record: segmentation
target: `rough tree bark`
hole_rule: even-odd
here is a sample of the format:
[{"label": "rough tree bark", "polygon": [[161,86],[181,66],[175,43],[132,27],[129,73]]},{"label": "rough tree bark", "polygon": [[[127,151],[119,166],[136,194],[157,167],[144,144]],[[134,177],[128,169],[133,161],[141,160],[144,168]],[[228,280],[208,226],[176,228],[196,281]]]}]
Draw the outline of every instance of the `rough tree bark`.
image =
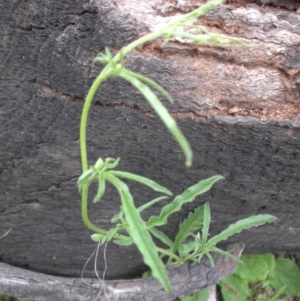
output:
[{"label": "rough tree bark", "polygon": [[[190,263],[168,269],[168,275],[172,288],[172,293],[166,293],[158,282],[152,277],[130,280],[114,280],[102,282],[97,279],[85,279],[71,278],[46,275],[10,266],[0,262],[0,291],[5,294],[17,297],[28,298],[40,301],[84,301],[88,300],[115,301],[142,301],[151,301],[155,300],[164,301],[170,301],[202,290],[207,287],[218,283],[220,279],[233,273],[238,265],[237,261],[221,255],[212,254],[215,262],[215,268],[211,267],[208,259],[204,259],[200,264]],[[239,258],[243,250],[243,246],[231,246],[228,251],[234,256]]]},{"label": "rough tree bark", "polygon": [[[154,79],[170,92],[176,103],[172,106],[166,103],[190,142],[194,152],[194,163],[191,169],[185,169],[181,151],[143,98],[128,83],[115,79],[105,82],[97,94],[91,111],[88,132],[89,162],[93,163],[100,157],[121,157],[120,168],[152,178],[177,194],[200,179],[217,174],[222,174],[226,178],[195,203],[185,206],[181,212],[171,218],[165,230],[167,235],[174,237],[179,223],[193,208],[206,201],[211,202],[212,216],[211,236],[240,218],[259,213],[269,213],[278,216],[278,223],[247,231],[231,239],[228,243],[247,241],[246,252],[300,252],[299,161],[300,26],[299,3],[295,0],[230,0],[196,22],[213,31],[247,39],[258,47],[231,49],[214,49],[207,47],[197,47],[185,41],[174,40],[165,46],[159,40],[138,49],[127,57],[126,64],[130,68]],[[80,218],[80,197],[75,183],[81,171],[78,139],[80,114],[86,92],[102,66],[93,64],[94,57],[106,47],[116,52],[122,46],[182,13],[188,12],[205,2],[201,0],[172,1],[92,0],[62,1],[54,0],[0,1],[0,172],[0,224],[3,233],[11,227],[11,233],[0,242],[0,258],[3,262],[35,271],[64,276],[79,277],[82,267],[95,247]],[[146,269],[136,249],[108,245],[108,279],[127,278],[139,275]],[[91,220],[100,226],[109,229],[111,217],[119,206],[116,192],[110,188],[100,205],[91,205]],[[153,198],[153,193],[133,184],[132,189],[138,206]],[[92,265],[87,267],[87,277],[94,277]],[[156,206],[147,216],[159,213],[160,207]],[[103,260],[99,259],[99,266],[103,268]]]}]

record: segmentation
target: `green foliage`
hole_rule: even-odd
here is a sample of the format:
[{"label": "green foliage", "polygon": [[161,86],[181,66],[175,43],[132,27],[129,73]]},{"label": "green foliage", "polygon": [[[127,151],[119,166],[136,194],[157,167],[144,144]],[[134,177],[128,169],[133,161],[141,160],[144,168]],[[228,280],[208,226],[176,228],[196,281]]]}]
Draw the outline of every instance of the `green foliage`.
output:
[{"label": "green foliage", "polygon": [[[189,242],[185,244],[181,244],[178,249],[181,257],[198,262],[200,262],[203,256],[206,255],[209,259],[212,266],[214,266],[214,263],[210,253],[213,252],[219,253],[232,258],[237,259],[231,255],[231,254],[220,249],[215,246],[220,241],[225,240],[229,237],[246,229],[252,226],[259,226],[264,224],[267,222],[272,222],[277,219],[273,216],[267,214],[248,217],[233,224],[219,234],[215,236],[208,240],[209,227],[210,221],[210,212],[209,203],[205,203],[203,210],[203,217],[202,236],[199,231],[196,235],[192,234],[194,240]],[[194,219],[194,215],[190,215],[184,223],[188,223],[190,218]],[[180,236],[181,231],[178,232],[177,236]]]},{"label": "green foliage", "polygon": [[[105,65],[100,73],[96,78],[89,91],[85,101],[82,113],[80,127],[80,145],[82,165],[82,174],[78,180],[78,187],[82,195],[81,207],[83,221],[87,228],[93,231],[92,240],[102,242],[111,241],[123,246],[135,244],[143,256],[144,261],[150,268],[153,276],[157,278],[167,291],[171,290],[165,267],[162,262],[161,257],[168,257],[168,264],[184,262],[190,260],[199,262],[204,255],[208,257],[212,265],[215,265],[210,252],[216,252],[232,257],[229,253],[223,251],[216,247],[217,243],[249,227],[262,225],[267,222],[275,221],[275,217],[268,215],[260,215],[242,220],[232,225],[215,237],[208,239],[208,233],[210,221],[210,208],[208,202],[194,210],[181,224],[174,242],[157,228],[166,224],[170,215],[179,211],[184,204],[194,201],[196,197],[208,191],[215,183],[224,178],[218,175],[201,181],[190,187],[162,208],[159,216],[151,216],[148,221],[142,221],[140,213],[173,194],[168,189],[147,178],[127,172],[115,170],[121,158],[108,158],[103,161],[100,157],[95,165],[88,167],[86,140],[87,123],[89,111],[95,94],[102,83],[109,78],[120,77],[127,81],[141,93],[152,107],[173,136],[184,153],[187,167],[192,165],[192,151],[187,140],[168,111],[154,92],[158,92],[173,103],[172,98],[165,89],[152,80],[125,68],[124,60],[126,55],[139,46],[160,37],[164,38],[166,43],[170,38],[177,36],[192,41],[197,44],[216,47],[237,46],[247,46],[243,40],[211,33],[201,26],[191,26],[190,22],[226,0],[213,0],[201,7],[165,25],[156,31],[138,39],[127,46],[123,47],[114,57],[108,49],[96,57],[95,62]],[[105,193],[107,182],[111,183],[118,191],[121,201],[120,212],[114,215],[111,220],[113,227],[109,230],[100,229],[90,222],[88,215],[88,194],[90,185],[94,182],[98,182],[97,192],[93,199],[93,203],[99,203]],[[133,198],[127,185],[123,179],[140,183],[163,195],[149,202],[138,208],[135,207]],[[164,249],[155,246],[152,237],[160,240],[168,248]],[[183,30],[190,27],[195,28],[200,34],[192,34]],[[195,233],[202,227],[202,232]]]},{"label": "green foliage", "polygon": [[252,300],[256,294],[255,289],[258,283],[270,294],[273,290],[278,291],[270,298],[266,298],[262,296],[255,300],[265,301],[268,300],[280,300],[279,297],[283,295],[288,296],[296,296],[300,297],[300,270],[298,266],[290,260],[286,258],[277,258],[272,254],[266,254],[262,255],[245,255],[241,257],[242,265],[241,263],[234,274],[221,280],[220,284],[223,297],[225,301],[241,301]]},{"label": "green foliage", "polygon": [[192,295],[193,296],[188,296],[181,299],[181,301],[206,301],[208,297],[209,292],[209,288],[205,288],[205,289]]}]

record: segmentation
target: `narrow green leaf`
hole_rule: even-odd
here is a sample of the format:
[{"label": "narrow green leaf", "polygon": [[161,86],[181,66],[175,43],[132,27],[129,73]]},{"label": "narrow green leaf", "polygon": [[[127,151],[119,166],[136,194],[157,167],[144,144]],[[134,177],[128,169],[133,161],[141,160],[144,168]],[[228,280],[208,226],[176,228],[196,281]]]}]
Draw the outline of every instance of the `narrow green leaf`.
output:
[{"label": "narrow green leaf", "polygon": [[149,78],[133,72],[127,69],[123,71],[125,72],[145,83],[149,85],[150,86],[152,86],[163,95],[172,103],[173,103],[173,100],[169,93],[162,87],[154,81]]},{"label": "narrow green leaf", "polygon": [[203,221],[202,236],[202,240],[205,244],[206,243],[209,231],[209,227],[211,218],[210,210],[210,206],[208,202],[207,201],[204,205],[204,214]]},{"label": "narrow green leaf", "polygon": [[168,111],[149,87],[145,85],[145,84],[135,77],[126,72],[120,72],[119,76],[130,82],[137,90],[139,90],[156,112],[160,118],[165,124],[168,129],[172,134],[177,142],[180,146],[184,153],[186,158],[186,165],[189,167],[192,163],[192,151],[190,146],[187,140],[178,127],[174,118],[170,115]]},{"label": "narrow green leaf", "polygon": [[179,227],[179,230],[175,238],[175,242],[173,251],[175,252],[178,248],[179,245],[186,240],[186,238],[196,231],[200,229],[203,223],[203,219],[204,205],[197,207],[193,212],[189,213],[189,214],[187,218],[183,220]]},{"label": "narrow green leaf", "polygon": [[172,196],[172,192],[166,188],[160,185],[154,181],[145,177],[144,177],[127,172],[112,170],[113,171],[109,171],[109,173],[119,178],[123,178],[128,179],[133,181],[138,182],[146,186],[147,186],[157,192],[159,192]]},{"label": "narrow green leaf", "polygon": [[168,218],[171,214],[180,210],[183,204],[191,202],[199,195],[204,193],[210,189],[214,183],[224,178],[221,176],[213,176],[213,177],[203,180],[185,190],[182,194],[178,196],[170,203],[162,208],[159,216],[152,216],[146,224],[148,228],[152,228],[156,226],[160,226],[166,224]]},{"label": "narrow green leaf", "polygon": [[127,185],[112,174],[110,174],[107,176],[107,180],[111,182],[117,189],[120,195],[126,218],[126,222],[127,221],[130,228],[130,234],[133,240],[140,252],[143,256],[144,261],[151,269],[153,276],[158,279],[164,288],[167,292],[171,292],[171,288],[166,271],[165,267],[159,256],[154,243],[149,233],[146,228],[145,224],[141,218],[134,204],[132,196]]},{"label": "narrow green leaf", "polygon": [[160,201],[169,198],[166,196],[163,196],[156,198],[149,202],[148,202],[141,206],[137,209],[139,213],[140,213],[151,206]]},{"label": "narrow green leaf", "polygon": [[261,214],[263,215],[258,215],[249,217],[241,220],[233,224],[232,224],[226,229],[220,233],[209,240],[208,243],[210,245],[215,245],[219,242],[223,240],[227,240],[228,238],[229,237],[233,235],[241,232],[242,230],[247,229],[251,227],[255,227],[263,225],[268,222],[272,222],[278,219],[274,216],[267,214]]},{"label": "narrow green leaf", "polygon": [[172,249],[173,249],[174,245],[174,244],[171,239],[164,234],[164,233],[159,230],[155,228],[151,228],[153,229],[148,229],[151,234],[162,242],[168,246]]},{"label": "narrow green leaf", "polygon": [[105,176],[104,172],[101,172],[98,176],[98,190],[96,195],[93,200],[93,203],[98,203],[101,199],[103,196],[105,192],[106,185],[105,180]]}]

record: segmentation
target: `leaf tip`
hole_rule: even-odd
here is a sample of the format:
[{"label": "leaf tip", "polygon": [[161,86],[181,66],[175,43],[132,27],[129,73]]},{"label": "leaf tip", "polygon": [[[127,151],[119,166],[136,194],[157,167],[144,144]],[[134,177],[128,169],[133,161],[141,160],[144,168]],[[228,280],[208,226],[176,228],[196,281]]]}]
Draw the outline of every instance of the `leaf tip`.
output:
[{"label": "leaf tip", "polygon": [[185,162],[185,165],[188,169],[189,168],[192,166],[192,162],[193,161],[189,160]]}]

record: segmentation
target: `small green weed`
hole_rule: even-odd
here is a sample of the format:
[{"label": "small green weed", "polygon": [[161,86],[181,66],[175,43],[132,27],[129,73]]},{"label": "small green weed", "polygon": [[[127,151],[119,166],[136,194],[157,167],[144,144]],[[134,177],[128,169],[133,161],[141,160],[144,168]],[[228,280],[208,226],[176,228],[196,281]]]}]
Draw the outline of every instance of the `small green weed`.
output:
[{"label": "small green weed", "polygon": [[[166,43],[175,36],[191,40],[196,44],[215,47],[238,46],[248,46],[243,40],[209,32],[202,26],[194,26],[191,22],[226,0],[213,0],[182,17],[170,22],[154,32],[142,37],[123,48],[114,57],[108,49],[95,58],[96,62],[105,65],[101,72],[96,78],[89,91],[85,101],[82,113],[80,127],[80,145],[82,165],[82,174],[78,180],[78,186],[82,196],[81,208],[83,221],[87,228],[96,233],[91,238],[102,243],[111,240],[115,243],[126,246],[135,244],[143,256],[144,261],[150,268],[153,276],[159,280],[167,292],[171,292],[171,288],[166,272],[166,268],[162,261],[162,257],[168,257],[167,266],[176,263],[183,263],[188,260],[199,262],[203,256],[207,256],[213,266],[214,263],[210,252],[217,252],[228,256],[232,256],[216,247],[217,243],[242,230],[254,226],[259,226],[265,223],[274,221],[276,217],[269,215],[260,215],[247,218],[230,225],[227,229],[214,237],[208,239],[208,233],[210,221],[210,208],[208,202],[199,207],[193,212],[181,223],[178,233],[173,241],[157,228],[166,224],[169,216],[173,213],[179,211],[184,204],[194,201],[196,197],[209,190],[213,184],[224,177],[216,176],[200,181],[186,190],[161,209],[160,216],[151,216],[147,222],[142,220],[140,213],[159,201],[172,196],[172,192],[151,180],[131,173],[115,170],[121,159],[108,158],[104,160],[100,159],[92,166],[88,167],[88,163],[86,143],[86,134],[88,115],[95,93],[104,80],[115,77],[120,77],[127,81],[143,95],[161,119],[173,136],[181,148],[185,156],[187,168],[192,165],[192,151],[187,140],[178,127],[175,120],[169,113],[153,90],[158,92],[172,103],[172,98],[165,89],[150,79],[127,69],[124,62],[125,56],[137,47],[160,37],[164,38]],[[98,182],[98,190],[93,200],[94,204],[100,201],[105,192],[107,182],[111,183],[119,193],[121,201],[121,209],[111,220],[114,225],[110,230],[101,229],[91,223],[88,217],[88,191],[92,182]],[[132,180],[148,187],[164,195],[153,200],[138,208],[135,207],[133,198],[127,185],[122,179]],[[152,237],[157,238],[166,245],[166,249],[157,247],[154,243]],[[187,30],[191,27],[198,30],[199,34],[192,34]],[[192,238],[191,241],[186,242],[187,238]]]},{"label": "small green weed", "polygon": [[190,296],[185,297],[179,300],[183,301],[207,301],[209,292],[209,287],[201,291],[196,293],[191,296]]},{"label": "small green weed", "polygon": [[[265,254],[263,255],[245,255],[240,258],[242,262],[234,274],[223,279],[220,283],[222,295],[225,301],[235,301],[258,300],[262,301],[271,300],[280,300],[279,296],[296,296],[300,297],[300,268],[288,258],[277,258],[272,254]],[[257,287],[263,288],[267,293],[272,295],[273,290],[274,291],[278,292],[270,298],[257,294]]]}]

